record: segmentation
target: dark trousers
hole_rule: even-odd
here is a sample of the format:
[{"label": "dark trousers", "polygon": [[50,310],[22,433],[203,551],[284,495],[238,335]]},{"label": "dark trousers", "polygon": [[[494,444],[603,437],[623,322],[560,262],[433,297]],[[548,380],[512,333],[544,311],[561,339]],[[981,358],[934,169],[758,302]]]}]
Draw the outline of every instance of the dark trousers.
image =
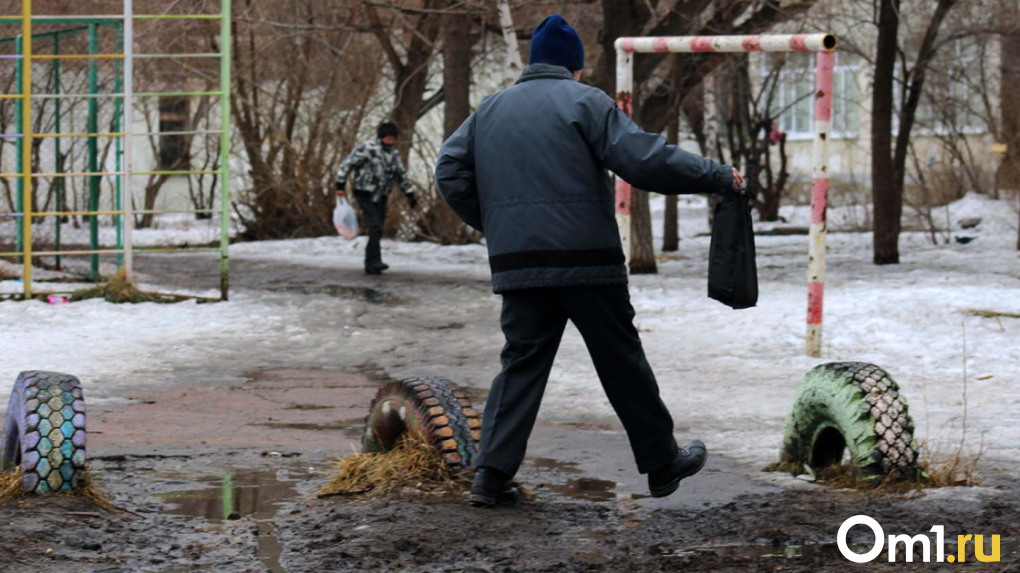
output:
[{"label": "dark trousers", "polygon": [[506,340],[501,356],[502,371],[493,381],[483,417],[483,434],[476,466],[492,468],[511,476],[517,472],[524,458],[528,439],[535,423],[544,391],[567,321],[572,321],[583,337],[605,392],[625,428],[640,472],[647,473],[665,466],[673,460],[677,449],[671,416],[660,398],[657,383],[645,356],[638,333],[633,323],[634,312],[626,285],[613,285],[519,290],[503,293],[501,324]]},{"label": "dark trousers", "polygon": [[372,200],[372,193],[354,190],[354,196],[361,211],[368,229],[369,240],[365,251],[365,268],[368,269],[382,264],[381,253],[381,240],[384,228],[387,203],[387,197],[383,195],[378,202]]}]

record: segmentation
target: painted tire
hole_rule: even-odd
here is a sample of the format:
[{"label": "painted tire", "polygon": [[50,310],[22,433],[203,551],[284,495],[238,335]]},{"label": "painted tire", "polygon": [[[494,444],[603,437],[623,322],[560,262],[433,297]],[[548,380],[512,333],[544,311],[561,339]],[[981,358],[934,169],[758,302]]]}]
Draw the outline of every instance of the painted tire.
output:
[{"label": "painted tire", "polygon": [[28,493],[44,494],[73,491],[83,484],[86,461],[86,416],[82,385],[76,377],[52,372],[28,371],[19,375],[9,401],[3,437],[0,441],[0,470],[9,471],[21,466],[23,474],[23,490]]},{"label": "painted tire", "polygon": [[426,437],[441,457],[454,467],[470,467],[476,454],[481,436],[481,423],[479,413],[473,409],[469,400],[450,380],[440,377],[417,377],[395,382],[391,382],[382,387],[371,404],[362,441],[364,451],[370,453],[386,452],[396,446],[400,436],[410,428],[416,428]]},{"label": "painted tire", "polygon": [[879,479],[887,476],[909,478],[917,477],[918,447],[913,437],[914,427],[905,397],[901,395],[897,384],[886,371],[875,365],[856,362],[822,364],[810,371],[800,383],[786,427],[782,455],[782,461],[805,464],[817,468],[840,463],[845,450],[849,451],[855,475],[864,479]]}]

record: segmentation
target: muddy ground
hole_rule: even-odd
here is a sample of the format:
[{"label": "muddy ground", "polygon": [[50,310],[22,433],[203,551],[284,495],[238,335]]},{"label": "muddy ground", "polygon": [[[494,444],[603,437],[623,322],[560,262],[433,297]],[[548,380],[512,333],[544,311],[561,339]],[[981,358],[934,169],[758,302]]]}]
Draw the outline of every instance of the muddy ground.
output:
[{"label": "muddy ground", "polygon": [[[882,495],[834,490],[712,456],[705,470],[665,501],[646,498],[643,478],[634,469],[624,433],[615,419],[542,417],[518,480],[534,494],[531,502],[481,511],[467,507],[463,497],[406,492],[379,500],[316,499],[315,493],[330,477],[329,462],[355,449],[369,401],[380,384],[412,367],[413,358],[392,349],[373,358],[342,354],[331,367],[275,358],[272,364],[239,371],[235,362],[181,366],[164,386],[122,392],[90,405],[90,472],[118,510],[111,513],[77,498],[29,499],[0,504],[0,572],[176,572],[517,571],[733,571],[839,571],[861,569],[931,570],[933,565],[899,563],[852,566],[835,549],[836,532],[845,518],[862,513],[878,519],[888,533],[916,535],[940,523],[951,537],[965,532],[1002,535],[1001,563],[963,565],[966,569],[1020,572],[1020,490],[1008,474],[990,472],[981,488],[960,488]],[[393,274],[385,284],[358,276],[339,288],[326,269],[300,268],[280,287],[315,296],[360,297],[378,320],[360,326],[369,347],[387,349],[394,324],[456,338],[494,329],[491,303],[477,303],[458,318],[419,308],[405,296],[419,279]],[[235,289],[268,290],[267,277],[280,277],[270,263],[234,264]],[[181,257],[173,275],[143,264],[151,279],[173,282],[201,276],[210,261]],[[486,294],[484,282],[451,282],[431,286],[458,296]],[[467,353],[458,357],[460,372],[487,372],[493,366]],[[485,389],[471,386],[468,393],[478,406],[485,402]],[[869,539],[858,527],[853,540],[862,544]],[[685,437],[682,418],[678,420],[678,436]]]}]

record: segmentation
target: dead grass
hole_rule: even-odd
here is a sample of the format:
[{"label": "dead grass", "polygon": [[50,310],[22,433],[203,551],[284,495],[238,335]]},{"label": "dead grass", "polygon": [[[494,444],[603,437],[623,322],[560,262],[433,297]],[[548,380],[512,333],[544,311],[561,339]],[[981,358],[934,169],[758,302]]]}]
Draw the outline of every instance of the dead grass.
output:
[{"label": "dead grass", "polygon": [[102,299],[114,304],[154,302],[160,302],[160,297],[140,290],[128,279],[126,274],[122,269],[111,279],[94,287],[73,292],[70,296],[70,302],[77,302],[92,299]]},{"label": "dead grass", "polygon": [[84,476],[84,485],[80,490],[71,495],[77,495],[88,499],[101,508],[112,513],[116,511],[116,509],[96,486],[92,478],[91,474],[87,473]]},{"label": "dead grass", "polygon": [[966,314],[983,318],[1011,318],[1020,319],[1020,313],[998,311],[983,309],[969,309],[964,311]]},{"label": "dead grass", "polygon": [[23,494],[22,489],[22,472],[20,467],[12,471],[0,472],[0,503],[19,497]]},{"label": "dead grass", "polygon": [[[815,482],[836,489],[850,489],[880,493],[905,493],[909,491],[936,488],[981,485],[977,473],[977,467],[984,449],[973,455],[967,455],[958,447],[935,447],[923,443],[920,451],[916,475],[906,476],[897,474],[888,476],[883,479],[865,479],[855,475],[853,466],[849,464],[834,465],[814,470]],[[809,472],[800,462],[775,462],[765,467],[763,471],[788,473],[794,476]]]},{"label": "dead grass", "polygon": [[778,461],[767,465],[762,471],[769,472],[788,473],[795,476],[804,473],[804,466],[801,462],[787,461]]},{"label": "dead grass", "polygon": [[150,302],[169,304],[197,298],[201,302],[206,299],[181,295],[167,294],[143,291],[139,289],[127,279],[126,273],[122,269],[113,277],[106,281],[91,288],[75,291],[69,294],[69,302],[77,302],[92,299],[101,299],[114,304],[132,304]]},{"label": "dead grass", "polygon": [[467,472],[455,470],[439,457],[421,433],[409,431],[402,435],[396,448],[388,452],[377,454],[361,453],[351,455],[336,462],[333,466],[337,471],[337,476],[318,493],[318,497],[348,496],[365,499],[375,498],[408,487],[429,492],[458,493],[466,491],[472,485]]},{"label": "dead grass", "polygon": [[923,471],[911,476],[905,476],[898,474],[891,475],[881,479],[865,479],[855,475],[853,466],[849,464],[820,468],[816,473],[816,482],[837,489],[851,489],[877,493],[888,493],[895,494],[935,487],[928,476]]},{"label": "dead grass", "polygon": [[[22,471],[19,466],[15,471],[0,472],[0,503],[16,499],[27,497],[22,488]],[[65,495],[86,498],[99,507],[109,512],[116,512],[115,508],[95,485],[90,474],[86,473],[84,477],[84,484],[80,489],[72,493],[58,495]]]}]

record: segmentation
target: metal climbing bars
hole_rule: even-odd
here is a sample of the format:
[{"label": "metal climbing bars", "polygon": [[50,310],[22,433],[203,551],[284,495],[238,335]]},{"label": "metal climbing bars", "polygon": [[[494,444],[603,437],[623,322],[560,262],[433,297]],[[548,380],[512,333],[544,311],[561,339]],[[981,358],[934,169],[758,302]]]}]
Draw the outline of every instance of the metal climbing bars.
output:
[{"label": "metal climbing bars", "polygon": [[[0,41],[0,45],[14,43],[16,54],[0,54],[0,74],[6,61],[15,65],[14,93],[0,94],[0,100],[17,100],[15,131],[0,134],[0,140],[15,140],[17,147],[16,172],[0,173],[0,181],[17,181],[16,203],[10,213],[0,213],[0,222],[12,217],[18,221],[14,252],[0,252],[0,258],[22,259],[23,297],[33,298],[32,263],[41,256],[54,256],[59,269],[61,256],[86,256],[90,258],[90,280],[99,281],[99,256],[116,255],[118,267],[132,280],[135,254],[215,252],[220,254],[220,298],[228,298],[228,276],[230,159],[231,0],[220,0],[219,14],[134,14],[133,0],[123,0],[122,15],[34,15],[31,0],[22,0],[21,15],[0,16],[0,25],[21,25],[18,36]],[[134,243],[135,215],[171,214],[219,215],[219,240],[215,246],[179,248],[137,248]],[[153,170],[137,169],[133,137],[185,136],[219,136],[218,166],[212,169]],[[192,176],[207,175],[218,177],[218,196],[212,209],[135,209],[135,178],[142,176]],[[218,52],[165,53],[135,53],[135,22],[156,20],[198,20],[219,21]],[[170,98],[208,97],[219,99],[219,124],[216,129],[164,131],[139,130],[135,118],[135,103],[142,98]],[[135,61],[165,59],[180,61],[219,58],[219,89],[212,91],[135,92]],[[88,93],[63,93],[60,78],[62,62],[81,62],[88,66]],[[89,248],[62,249],[62,226],[66,217],[88,218]],[[88,168],[67,170],[61,146],[62,140],[86,139]],[[72,107],[66,102],[87,102],[87,129],[62,132],[63,106]],[[84,209],[68,208],[65,190],[69,177],[88,180],[88,199]],[[33,160],[33,145],[52,139],[56,148],[56,166],[52,172],[43,172]],[[55,108],[53,131],[36,133],[33,118],[33,102],[50,102]],[[52,248],[34,249],[32,225],[45,217],[55,220]],[[45,62],[52,66],[51,93],[35,93],[33,86],[33,63]],[[61,53],[61,38],[74,34],[88,34],[88,53]],[[52,210],[38,210],[34,193],[46,180],[55,188],[55,200]],[[101,246],[99,223],[100,216],[113,216],[116,243],[113,249]],[[113,62],[113,92],[99,92],[98,63]],[[113,100],[113,129],[99,129],[99,101]],[[112,209],[100,208],[100,183],[105,176],[113,179]],[[98,39],[101,28],[114,30],[116,49],[111,53],[100,53]],[[116,140],[112,170],[100,153],[97,141],[103,137]],[[32,40],[48,39],[53,53],[36,53]],[[41,25],[62,27],[51,31],[34,30]]]},{"label": "metal climbing bars", "polygon": [[[814,120],[813,179],[811,201],[811,219],[809,248],[806,353],[814,357],[820,356],[822,343],[822,316],[825,274],[826,209],[829,184],[827,147],[831,126],[832,103],[836,38],[830,34],[797,34],[791,35],[709,36],[674,37],[620,37],[614,43],[617,53],[617,104],[629,115],[633,114],[632,92],[633,88],[633,54],[637,53],[774,52],[817,52]],[[617,176],[616,183],[616,212],[625,254],[629,263],[632,245],[630,238],[630,199],[632,186]]]}]

